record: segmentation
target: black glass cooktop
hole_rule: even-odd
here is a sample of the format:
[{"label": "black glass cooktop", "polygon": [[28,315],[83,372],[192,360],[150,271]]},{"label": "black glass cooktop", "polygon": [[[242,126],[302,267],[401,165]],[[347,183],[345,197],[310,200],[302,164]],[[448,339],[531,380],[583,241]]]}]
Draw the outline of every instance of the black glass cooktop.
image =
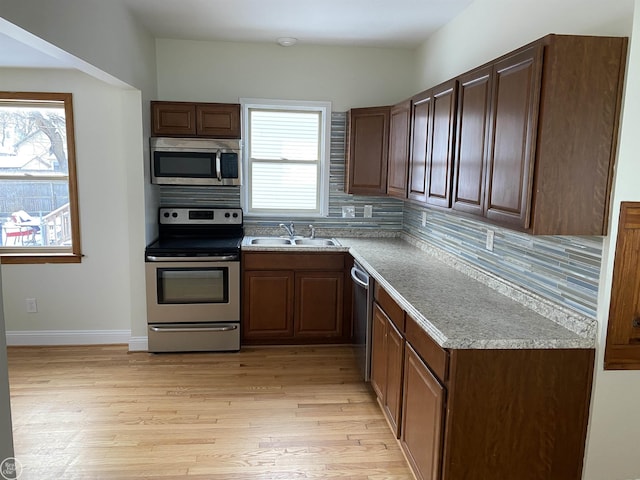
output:
[{"label": "black glass cooktop", "polygon": [[170,238],[161,238],[147,247],[146,252],[148,254],[160,255],[165,254],[179,255],[198,254],[204,255],[208,254],[215,255],[230,253],[238,254],[243,237],[223,238],[191,237],[172,237]]}]

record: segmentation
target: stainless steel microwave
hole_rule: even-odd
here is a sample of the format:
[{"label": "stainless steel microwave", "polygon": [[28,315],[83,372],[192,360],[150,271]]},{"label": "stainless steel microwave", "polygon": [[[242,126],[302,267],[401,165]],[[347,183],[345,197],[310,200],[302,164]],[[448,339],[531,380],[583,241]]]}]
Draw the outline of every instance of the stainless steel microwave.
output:
[{"label": "stainless steel microwave", "polygon": [[176,185],[197,185],[236,186],[241,185],[241,140],[233,140],[187,138],[150,137],[151,168],[151,180],[153,184]]}]

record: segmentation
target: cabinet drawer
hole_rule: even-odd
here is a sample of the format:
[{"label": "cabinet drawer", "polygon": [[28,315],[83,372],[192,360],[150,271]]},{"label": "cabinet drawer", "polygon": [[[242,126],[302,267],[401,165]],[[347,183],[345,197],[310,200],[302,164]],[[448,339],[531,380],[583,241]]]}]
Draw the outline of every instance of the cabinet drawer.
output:
[{"label": "cabinet drawer", "polygon": [[376,283],[375,288],[375,293],[374,295],[375,299],[384,311],[401,333],[405,333],[405,314],[403,310],[387,292],[381,286]]},{"label": "cabinet drawer", "polygon": [[292,253],[268,252],[253,252],[242,254],[243,269],[248,270],[296,270],[300,269],[309,270],[341,270],[345,268],[345,255],[341,253]]},{"label": "cabinet drawer", "polygon": [[406,339],[443,384],[447,379],[448,375],[448,352],[437,344],[420,326],[411,316],[407,315],[406,326]]}]

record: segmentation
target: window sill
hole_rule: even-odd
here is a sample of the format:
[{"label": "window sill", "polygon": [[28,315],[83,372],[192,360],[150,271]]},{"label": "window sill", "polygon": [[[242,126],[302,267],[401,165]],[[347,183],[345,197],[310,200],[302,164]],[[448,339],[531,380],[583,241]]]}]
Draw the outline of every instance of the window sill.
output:
[{"label": "window sill", "polygon": [[81,263],[82,255],[69,253],[0,253],[0,264],[47,264],[54,263],[58,264],[67,263]]}]

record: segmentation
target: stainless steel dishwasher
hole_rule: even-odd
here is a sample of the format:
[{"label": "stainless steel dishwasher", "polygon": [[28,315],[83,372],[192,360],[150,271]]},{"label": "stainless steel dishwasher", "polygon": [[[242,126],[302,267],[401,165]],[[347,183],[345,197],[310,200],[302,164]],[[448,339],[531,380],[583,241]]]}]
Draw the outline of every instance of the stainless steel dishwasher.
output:
[{"label": "stainless steel dishwasher", "polygon": [[354,265],[351,270],[351,276],[354,283],[353,294],[353,310],[354,342],[356,346],[358,363],[364,380],[370,381],[371,359],[371,345],[372,331],[373,285],[374,281],[365,269],[358,262],[354,262]]}]

